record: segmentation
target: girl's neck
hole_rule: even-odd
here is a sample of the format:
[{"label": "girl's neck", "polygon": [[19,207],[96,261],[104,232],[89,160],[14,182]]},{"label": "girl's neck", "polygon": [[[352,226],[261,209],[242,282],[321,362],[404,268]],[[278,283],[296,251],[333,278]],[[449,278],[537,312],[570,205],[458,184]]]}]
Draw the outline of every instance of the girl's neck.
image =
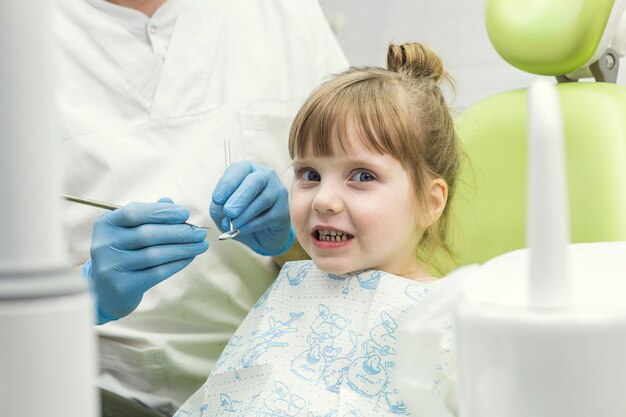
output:
[{"label": "girl's neck", "polygon": [[432,276],[422,269],[421,268],[417,270],[405,273],[398,273],[395,275],[401,276],[408,279],[427,284],[436,281],[437,279],[432,277]]}]

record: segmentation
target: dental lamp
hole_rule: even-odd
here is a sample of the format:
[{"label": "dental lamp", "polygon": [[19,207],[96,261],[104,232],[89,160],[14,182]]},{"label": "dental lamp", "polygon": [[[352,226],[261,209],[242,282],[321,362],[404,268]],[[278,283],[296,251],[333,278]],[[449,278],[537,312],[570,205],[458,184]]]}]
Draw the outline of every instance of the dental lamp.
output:
[{"label": "dental lamp", "polygon": [[622,0],[553,0],[549,1],[537,0],[512,1],[508,0],[487,0],[486,5],[485,21],[488,35],[496,51],[510,64],[529,73],[556,76],[559,82],[569,82],[592,77],[597,81],[615,83],[619,66],[619,59],[626,54],[626,3]]}]

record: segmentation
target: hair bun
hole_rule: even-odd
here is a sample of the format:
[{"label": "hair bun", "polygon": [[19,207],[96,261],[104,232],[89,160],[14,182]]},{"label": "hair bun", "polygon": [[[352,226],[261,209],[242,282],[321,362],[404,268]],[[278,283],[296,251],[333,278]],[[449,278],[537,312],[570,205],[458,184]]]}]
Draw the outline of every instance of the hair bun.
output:
[{"label": "hair bun", "polygon": [[388,70],[396,72],[403,70],[408,72],[414,77],[432,79],[437,82],[445,75],[442,62],[438,56],[428,47],[419,43],[406,43],[401,45],[390,45],[388,49],[387,62],[387,66]]}]

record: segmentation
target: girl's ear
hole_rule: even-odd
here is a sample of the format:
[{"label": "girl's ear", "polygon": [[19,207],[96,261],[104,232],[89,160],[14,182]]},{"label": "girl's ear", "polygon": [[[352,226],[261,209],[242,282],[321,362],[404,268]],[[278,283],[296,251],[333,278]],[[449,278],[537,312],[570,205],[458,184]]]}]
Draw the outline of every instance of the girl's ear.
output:
[{"label": "girl's ear", "polygon": [[437,221],[446,207],[448,195],[448,184],[441,178],[431,179],[429,185],[429,189],[426,195],[426,199],[424,207],[420,217],[420,227],[427,228]]}]

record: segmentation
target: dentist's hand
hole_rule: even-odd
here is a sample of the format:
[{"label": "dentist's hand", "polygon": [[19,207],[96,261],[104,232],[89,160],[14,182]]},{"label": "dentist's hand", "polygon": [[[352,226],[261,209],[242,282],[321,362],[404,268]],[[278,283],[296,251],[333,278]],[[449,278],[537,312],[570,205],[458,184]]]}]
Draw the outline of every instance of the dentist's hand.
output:
[{"label": "dentist's hand", "polygon": [[220,180],[213,193],[210,214],[213,220],[220,230],[224,232],[229,230],[229,218],[233,223],[233,227],[241,232],[235,239],[243,243],[259,254],[269,256],[276,256],[288,250],[295,240],[295,236],[291,227],[288,203],[288,193],[274,171],[259,164],[249,161],[240,161],[229,166]]},{"label": "dentist's hand", "polygon": [[185,267],[198,255],[206,251],[208,247],[205,231],[183,223],[188,219],[189,213],[185,208],[173,204],[172,200],[165,198],[156,203],[133,203],[104,215],[95,222],[90,250],[92,258],[83,265],[81,272],[88,279],[91,291],[95,299],[99,325],[125,316],[132,312],[139,304],[145,291],[176,273]]}]

